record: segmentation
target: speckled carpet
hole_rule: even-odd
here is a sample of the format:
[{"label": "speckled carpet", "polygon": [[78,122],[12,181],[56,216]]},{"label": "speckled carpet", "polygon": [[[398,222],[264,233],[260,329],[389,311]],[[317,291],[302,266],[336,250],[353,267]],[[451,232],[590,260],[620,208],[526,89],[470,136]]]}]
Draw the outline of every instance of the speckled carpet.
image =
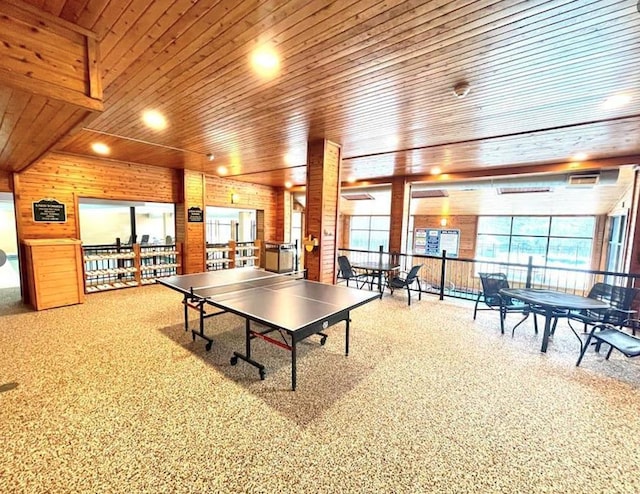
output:
[{"label": "speckled carpet", "polygon": [[[351,355],[344,357],[344,322],[330,328],[324,348],[312,337],[299,346],[298,391],[291,392],[289,353],[259,340],[254,343],[254,357],[267,366],[267,379],[261,382],[255,369],[244,363],[229,365],[231,351],[243,348],[243,321],[230,314],[207,320],[207,330],[216,342],[209,353],[183,329],[180,296],[162,286],[151,286],[89,295],[85,304],[38,312],[28,311],[15,301],[19,295],[16,289],[0,289],[0,493],[155,493],[166,492],[263,493],[430,493],[434,492],[529,493],[640,492],[640,361],[614,354],[609,362],[590,350],[579,369],[574,366],[578,353],[577,340],[562,322],[545,355],[540,353],[540,341],[529,320],[512,335],[500,335],[497,312],[481,312],[473,322],[471,302],[439,301],[431,295],[407,307],[405,294],[397,293],[361,307],[352,313]],[[519,319],[509,315],[509,328]]]}]

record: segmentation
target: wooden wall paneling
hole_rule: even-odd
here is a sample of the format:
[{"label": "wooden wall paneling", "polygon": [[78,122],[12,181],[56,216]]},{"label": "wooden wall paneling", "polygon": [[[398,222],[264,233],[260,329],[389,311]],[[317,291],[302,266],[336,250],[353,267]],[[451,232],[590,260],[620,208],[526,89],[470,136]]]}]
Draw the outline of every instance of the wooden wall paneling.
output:
[{"label": "wooden wall paneling", "polygon": [[[448,223],[446,227],[441,227],[440,222],[441,216],[427,215],[414,215],[414,229],[419,228],[435,228],[460,229],[459,258],[474,258],[477,232],[477,216],[448,216]],[[473,263],[467,263],[465,267],[454,272],[448,272],[446,282],[455,286],[468,288],[467,285],[475,276]],[[435,270],[428,261],[425,268],[421,274],[429,283],[436,283],[440,278],[440,272],[434,272]]]},{"label": "wooden wall paneling", "polygon": [[[258,237],[262,240],[271,240],[275,239],[277,234],[276,228],[278,209],[276,188],[268,186],[251,184],[218,177],[211,175],[206,175],[206,206],[229,207],[259,210],[264,212],[264,230],[262,235],[258,229]],[[240,201],[235,204],[231,204],[231,193],[236,193]]]},{"label": "wooden wall paneling", "polygon": [[[19,228],[19,240],[31,238],[80,238],[76,206],[78,198],[90,198],[175,203],[179,197],[179,184],[175,170],[157,167],[122,163],[58,154],[52,154],[31,167],[27,171],[17,174],[19,186],[16,184],[16,212]],[[66,204],[67,221],[63,223],[37,223],[32,220],[32,202],[50,197]]]}]

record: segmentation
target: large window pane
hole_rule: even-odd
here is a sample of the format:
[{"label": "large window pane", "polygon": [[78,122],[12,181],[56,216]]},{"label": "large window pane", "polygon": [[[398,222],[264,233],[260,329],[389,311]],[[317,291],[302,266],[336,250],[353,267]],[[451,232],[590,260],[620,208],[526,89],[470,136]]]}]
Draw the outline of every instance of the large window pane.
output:
[{"label": "large window pane", "polygon": [[371,227],[370,225],[371,230],[378,230],[389,231],[390,221],[390,217],[386,216],[372,216],[371,219]]},{"label": "large window pane", "polygon": [[550,217],[513,217],[513,227],[512,234],[515,235],[542,236],[547,236],[549,233],[549,227]]},{"label": "large window pane", "polygon": [[553,217],[551,224],[551,236],[566,237],[575,237],[592,238],[595,227],[595,217]]},{"label": "large window pane", "polygon": [[371,231],[370,234],[369,250],[378,250],[382,246],[384,251],[388,251],[388,231]]},{"label": "large window pane", "polygon": [[383,250],[388,251],[390,216],[352,216],[350,219],[349,248],[360,250],[369,250],[376,251],[383,245]]},{"label": "large window pane", "polygon": [[510,237],[502,235],[478,235],[476,249],[476,257],[481,260],[502,261],[506,262],[508,260],[509,254]]},{"label": "large window pane", "polygon": [[502,234],[509,235],[511,232],[511,217],[507,216],[482,216],[478,218],[478,234]]},{"label": "large window pane", "polygon": [[[591,268],[592,238],[595,225],[595,217],[533,217],[529,216],[513,217],[499,217],[492,216],[478,218],[478,230],[476,246],[476,259],[527,264],[531,256],[533,265],[555,267]],[[511,224],[510,234],[501,235],[495,234],[487,234],[487,231],[506,230],[506,224]]]},{"label": "large window pane", "polygon": [[511,240],[511,246],[509,260],[513,263],[528,263],[530,257],[532,257],[532,261],[534,265],[544,265],[547,248],[548,237],[513,236]]},{"label": "large window pane", "polygon": [[354,229],[368,230],[370,227],[370,216],[351,216],[351,228]]},{"label": "large window pane", "polygon": [[581,268],[590,269],[591,265],[591,251],[592,243],[591,239],[561,238],[551,238],[549,242],[549,250],[547,258],[547,266]]}]

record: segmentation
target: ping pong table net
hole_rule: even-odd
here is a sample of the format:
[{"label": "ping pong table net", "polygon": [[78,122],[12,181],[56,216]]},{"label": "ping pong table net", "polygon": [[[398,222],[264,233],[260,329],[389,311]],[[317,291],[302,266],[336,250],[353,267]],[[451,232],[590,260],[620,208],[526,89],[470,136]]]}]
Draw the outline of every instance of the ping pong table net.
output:
[{"label": "ping pong table net", "polygon": [[292,281],[306,278],[306,271],[297,271],[285,273],[270,273],[267,275],[260,276],[243,280],[235,280],[203,287],[192,287],[191,293],[196,296],[208,298],[218,295],[222,295],[230,293],[240,292],[257,288],[266,288],[270,286],[274,286]]}]

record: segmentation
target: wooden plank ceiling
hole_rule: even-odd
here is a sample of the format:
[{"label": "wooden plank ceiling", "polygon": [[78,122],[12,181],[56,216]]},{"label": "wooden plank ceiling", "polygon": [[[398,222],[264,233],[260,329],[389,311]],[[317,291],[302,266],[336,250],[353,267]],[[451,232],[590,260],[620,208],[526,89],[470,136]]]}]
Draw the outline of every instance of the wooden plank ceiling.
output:
[{"label": "wooden plank ceiling", "polygon": [[[28,119],[37,123],[38,132],[57,142],[53,150],[82,155],[92,154],[91,144],[98,141],[110,146],[110,159],[168,167],[197,169],[217,174],[221,165],[235,179],[275,186],[304,184],[307,141],[324,138],[343,144],[343,177],[369,181],[400,174],[425,179],[435,166],[445,173],[512,172],[539,165],[565,167],[576,152],[589,155],[587,168],[607,166],[606,158],[619,158],[614,165],[640,162],[640,18],[635,1],[602,0],[585,2],[562,0],[501,1],[491,0],[335,0],[231,0],[24,0],[33,6],[95,33],[99,42],[104,111],[74,134],[58,141],[59,119],[73,119],[68,113],[51,119],[51,100],[37,103],[44,109]],[[23,101],[26,96],[0,88],[0,149],[0,165],[6,170],[21,169],[11,159],[11,150],[28,138],[18,122],[35,109]],[[254,49],[268,45],[279,54],[280,70],[276,77],[260,78],[248,63]],[[168,121],[165,130],[151,130],[140,121],[143,110],[159,110]],[[623,94],[632,99],[623,107],[604,109],[603,102],[609,97]],[[471,88],[465,98],[455,97],[453,87],[464,82]],[[48,143],[38,143],[44,152]]]}]

